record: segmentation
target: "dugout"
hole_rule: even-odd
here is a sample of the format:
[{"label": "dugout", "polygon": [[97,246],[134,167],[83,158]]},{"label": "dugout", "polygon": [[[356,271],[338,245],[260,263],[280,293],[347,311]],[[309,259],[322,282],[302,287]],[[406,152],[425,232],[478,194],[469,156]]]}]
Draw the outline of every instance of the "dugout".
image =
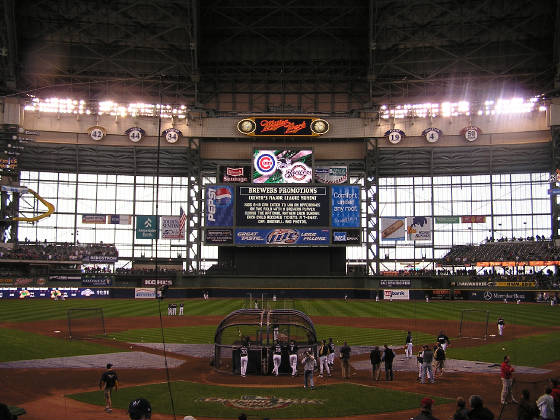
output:
[{"label": "dugout", "polygon": [[272,347],[276,337],[285,349],[282,355],[282,362],[279,369],[280,374],[290,374],[287,347],[290,341],[294,340],[298,347],[300,355],[307,349],[311,348],[314,354],[317,354],[317,338],[315,329],[312,321],[305,313],[294,309],[274,309],[270,310],[254,309],[239,309],[226,316],[217,327],[215,335],[215,347],[213,363],[215,369],[225,373],[240,374],[240,360],[239,349],[244,340],[249,340],[249,356],[247,374],[258,375],[268,375],[272,370]]}]

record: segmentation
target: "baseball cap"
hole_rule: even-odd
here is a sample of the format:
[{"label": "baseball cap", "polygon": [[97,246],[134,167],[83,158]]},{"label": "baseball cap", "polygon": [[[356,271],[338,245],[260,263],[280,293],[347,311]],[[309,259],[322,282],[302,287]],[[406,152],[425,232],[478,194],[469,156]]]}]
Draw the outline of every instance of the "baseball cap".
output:
[{"label": "baseball cap", "polygon": [[129,406],[128,411],[130,418],[134,420],[138,420],[145,416],[146,420],[151,418],[151,405],[148,400],[143,398],[139,398],[130,402]]},{"label": "baseball cap", "polygon": [[426,397],[421,400],[421,406],[431,407],[433,405],[434,401],[433,399]]},{"label": "baseball cap", "polygon": [[111,369],[113,365],[110,363],[109,362],[106,366],[107,369]]}]

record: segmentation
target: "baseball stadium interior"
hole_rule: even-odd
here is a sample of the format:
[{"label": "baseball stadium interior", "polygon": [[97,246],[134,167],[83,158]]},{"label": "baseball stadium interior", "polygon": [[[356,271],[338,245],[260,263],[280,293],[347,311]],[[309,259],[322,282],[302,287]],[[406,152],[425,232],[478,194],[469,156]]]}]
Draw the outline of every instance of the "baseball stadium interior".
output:
[{"label": "baseball stadium interior", "polygon": [[[443,394],[420,388],[425,379],[449,380],[436,344],[433,375],[402,348],[401,331],[430,343],[445,330],[459,349],[495,344],[493,356],[481,355],[465,375],[480,374],[476,362],[502,372],[470,393],[486,402],[499,419],[518,418],[518,406],[507,402],[508,396],[521,398],[521,385],[513,386],[512,375],[537,399],[549,378],[556,404],[560,402],[558,357],[526,362],[535,372],[520,367],[521,342],[532,334],[559,333],[558,310],[560,282],[560,0],[356,0],[342,1],[96,0],[56,1],[2,0],[0,13],[0,342],[19,341],[8,334],[42,334],[71,346],[78,341],[131,353],[136,346],[166,362],[133,375],[127,386],[166,381],[169,406],[150,405],[158,418],[177,418],[172,383],[188,379],[205,386],[241,387],[239,375],[254,386],[274,384],[273,375],[294,386],[293,354],[307,386],[310,357],[320,361],[317,391],[330,386],[331,371],[343,381],[372,385],[368,356],[388,342],[399,363],[409,363],[410,386],[388,387],[387,392],[415,392],[415,406],[399,406],[399,418],[410,418],[419,412],[451,418],[462,385],[453,385]],[[98,419],[99,404],[111,412],[111,386],[105,379],[105,402],[76,393],[94,391],[82,383],[55,398],[59,412],[42,413],[23,365],[7,365],[60,355],[25,356],[15,347],[0,355],[0,369],[17,385],[0,399],[15,418],[35,420],[62,418]],[[232,418],[257,406],[253,396],[218,412],[204,410],[201,395],[187,413],[202,418]],[[277,412],[253,411],[249,418],[330,417],[307,408],[273,407]],[[345,411],[333,401],[332,418],[391,413],[381,402],[373,412],[358,404]],[[398,330],[398,340],[365,344],[366,330]],[[344,331],[363,327],[347,358]],[[134,418],[139,413],[113,395],[115,408]],[[320,343],[336,330],[336,354]],[[40,308],[36,315],[13,316],[23,305]],[[142,326],[162,332],[149,338],[150,332],[124,334]],[[441,315],[430,314],[422,305],[443,305]],[[467,408],[481,412],[482,401],[471,398]],[[227,398],[204,390],[212,404]],[[41,304],[57,300],[56,315]],[[451,344],[448,358],[462,359]],[[517,373],[509,372],[506,351]],[[189,328],[199,331],[191,343]],[[287,350],[292,339],[300,350]]]}]

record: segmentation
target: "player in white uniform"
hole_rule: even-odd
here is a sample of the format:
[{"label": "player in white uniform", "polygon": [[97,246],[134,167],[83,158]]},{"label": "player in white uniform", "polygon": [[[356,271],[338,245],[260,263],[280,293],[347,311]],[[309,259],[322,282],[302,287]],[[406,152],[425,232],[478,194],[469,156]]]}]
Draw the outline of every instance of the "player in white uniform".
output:
[{"label": "player in white uniform", "polygon": [[240,368],[241,376],[244,377],[246,376],[247,367],[248,363],[248,344],[244,343],[240,348]]},{"label": "player in white uniform", "polygon": [[406,358],[412,358],[413,353],[413,349],[412,336],[410,331],[409,330],[405,341],[405,354]]},{"label": "player in white uniform", "polygon": [[273,371],[272,371],[275,376],[278,376],[279,372],[278,372],[281,362],[282,348],[278,340],[275,340],[275,343],[273,349]]},{"label": "player in white uniform", "polygon": [[499,334],[499,336],[503,336],[503,332],[505,323],[503,318],[501,317],[499,317],[497,323],[498,330]]},{"label": "player in white uniform", "polygon": [[328,376],[331,376],[330,369],[328,364],[327,359],[329,352],[329,347],[326,342],[326,340],[322,340],[322,343],[319,349],[319,364],[320,372],[319,377],[323,377],[323,370],[325,369]]},{"label": "player in white uniform", "polygon": [[182,303],[180,303],[179,308],[179,315],[182,316],[184,315],[184,304]]},{"label": "player in white uniform", "polygon": [[294,341],[292,339],[288,348],[290,366],[292,370],[292,377],[297,376],[297,366],[298,352],[298,348]]}]

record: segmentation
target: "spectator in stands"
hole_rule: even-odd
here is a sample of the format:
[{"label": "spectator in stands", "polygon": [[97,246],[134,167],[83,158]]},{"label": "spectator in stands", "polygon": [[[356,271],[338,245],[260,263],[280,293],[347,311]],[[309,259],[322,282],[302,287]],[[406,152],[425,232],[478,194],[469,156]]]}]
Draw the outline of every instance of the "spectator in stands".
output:
[{"label": "spectator in stands", "polygon": [[453,416],[453,420],[468,420],[468,410],[466,407],[466,402],[463,397],[458,397],[457,400],[457,409]]},{"label": "spectator in stands", "polygon": [[151,405],[148,400],[142,398],[138,398],[130,402],[128,410],[129,418],[132,420],[146,420],[151,419],[151,415],[152,411]]},{"label": "spectator in stands", "polygon": [[414,420],[438,420],[437,418],[432,415],[432,406],[434,402],[431,398],[425,398],[421,400],[421,413],[411,419]]},{"label": "spectator in stands", "polygon": [[471,409],[468,413],[468,418],[474,420],[494,420],[494,415],[488,408],[484,407],[482,398],[478,395],[470,395],[469,401]]},{"label": "spectator in stands", "polygon": [[17,419],[17,416],[14,416],[11,412],[6,404],[0,403],[0,420],[13,420]]},{"label": "spectator in stands", "polygon": [[554,400],[554,407],[556,419],[560,419],[560,381],[557,379],[551,379],[551,384],[552,392],[551,394]]},{"label": "spectator in stands", "polygon": [[538,418],[539,414],[539,411],[534,401],[531,401],[529,391],[526,389],[522,389],[522,397],[519,401],[517,420],[532,420]]}]

